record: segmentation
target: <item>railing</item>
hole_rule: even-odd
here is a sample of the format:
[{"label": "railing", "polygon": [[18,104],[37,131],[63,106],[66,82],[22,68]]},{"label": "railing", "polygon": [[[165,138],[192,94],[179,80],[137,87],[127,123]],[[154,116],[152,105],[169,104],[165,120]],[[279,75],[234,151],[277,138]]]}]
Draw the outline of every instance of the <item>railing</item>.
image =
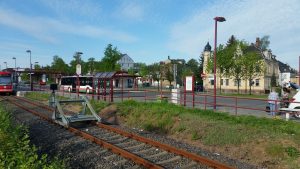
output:
[{"label": "railing", "polygon": [[[178,92],[179,98],[174,99],[172,96],[173,92],[165,90],[140,90],[131,88],[123,89],[114,89],[112,92],[108,89],[99,88],[101,89],[91,90],[91,93],[79,93],[78,91],[74,93],[61,90],[57,91],[58,95],[69,97],[77,97],[80,95],[86,95],[90,99],[92,99],[110,102],[122,102],[126,100],[135,100],[141,102],[175,102],[179,105],[185,106],[191,108],[195,108],[207,110],[213,110],[214,106],[216,106],[216,111],[227,112],[234,115],[251,115],[263,117],[271,116],[267,112],[266,107],[268,104],[268,100],[266,99],[251,98],[232,96],[226,96],[216,95],[216,105],[214,105],[214,96],[210,94],[203,93],[189,92],[184,93],[182,90]],[[278,113],[280,108],[279,104],[283,101],[275,100],[275,112]],[[43,88],[34,88],[37,90],[49,91],[49,89]]]}]

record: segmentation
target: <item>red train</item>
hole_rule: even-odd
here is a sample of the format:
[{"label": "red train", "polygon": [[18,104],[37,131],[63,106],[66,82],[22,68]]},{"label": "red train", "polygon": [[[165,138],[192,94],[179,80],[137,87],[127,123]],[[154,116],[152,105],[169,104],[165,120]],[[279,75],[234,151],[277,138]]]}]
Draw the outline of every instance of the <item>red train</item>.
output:
[{"label": "red train", "polygon": [[15,86],[13,82],[13,74],[9,72],[1,72],[0,70],[0,93],[15,94],[16,90]]}]

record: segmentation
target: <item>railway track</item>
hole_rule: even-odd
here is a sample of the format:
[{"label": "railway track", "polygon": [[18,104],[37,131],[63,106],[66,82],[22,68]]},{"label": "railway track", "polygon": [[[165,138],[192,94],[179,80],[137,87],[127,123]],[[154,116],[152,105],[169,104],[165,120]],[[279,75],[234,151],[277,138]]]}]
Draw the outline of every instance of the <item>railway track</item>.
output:
[{"label": "railway track", "polygon": [[[115,154],[104,157],[105,160],[113,161],[114,165],[122,167],[127,163],[133,162],[137,164],[129,168],[196,168],[209,168],[228,169],[232,169],[233,167],[209,159],[165,144],[143,137],[106,125],[98,123],[94,123],[91,125],[87,125],[84,127],[71,127],[65,128],[69,131],[101,146],[107,149],[103,151],[110,151]],[[35,115],[48,122],[56,124],[51,117],[53,109],[41,103],[34,102],[25,98],[13,97],[5,97],[5,100],[14,105]]]}]

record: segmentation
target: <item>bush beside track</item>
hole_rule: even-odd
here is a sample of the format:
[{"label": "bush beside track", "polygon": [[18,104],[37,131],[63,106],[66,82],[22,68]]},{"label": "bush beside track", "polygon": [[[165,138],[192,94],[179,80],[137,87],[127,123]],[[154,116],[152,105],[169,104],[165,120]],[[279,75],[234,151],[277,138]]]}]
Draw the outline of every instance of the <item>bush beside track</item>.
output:
[{"label": "bush beside track", "polygon": [[65,168],[64,163],[58,160],[57,158],[50,160],[46,154],[39,156],[37,153],[37,147],[30,145],[30,142],[28,134],[27,129],[23,126],[18,125],[18,126],[13,125],[11,117],[9,111],[4,109],[2,104],[0,104],[0,163],[0,168],[8,168],[41,169],[48,169]]}]

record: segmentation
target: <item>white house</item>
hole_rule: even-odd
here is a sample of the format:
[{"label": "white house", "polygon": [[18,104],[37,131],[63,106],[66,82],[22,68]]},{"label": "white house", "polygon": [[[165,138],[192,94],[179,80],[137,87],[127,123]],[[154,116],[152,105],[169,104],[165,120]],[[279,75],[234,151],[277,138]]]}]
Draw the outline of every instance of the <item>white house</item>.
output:
[{"label": "white house", "polygon": [[134,63],[133,59],[126,54],[122,54],[121,59],[116,63],[120,64],[121,68],[121,70],[126,71],[127,71],[132,68],[134,67]]}]

